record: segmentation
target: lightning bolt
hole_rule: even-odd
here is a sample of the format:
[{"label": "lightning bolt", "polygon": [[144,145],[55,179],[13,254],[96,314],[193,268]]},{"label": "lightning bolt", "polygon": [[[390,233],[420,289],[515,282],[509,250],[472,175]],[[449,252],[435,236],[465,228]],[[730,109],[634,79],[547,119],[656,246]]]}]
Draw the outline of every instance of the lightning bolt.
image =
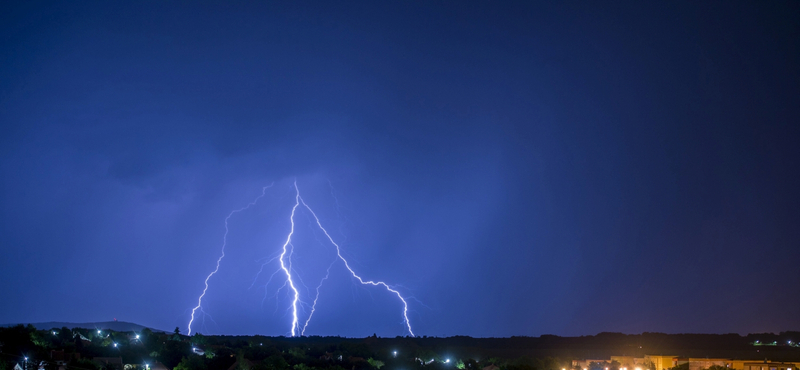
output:
[{"label": "lightning bolt", "polygon": [[225,251],[229,229],[228,223],[230,218],[236,213],[246,210],[257,203],[259,199],[265,196],[266,190],[273,186],[274,182],[268,186],[263,187],[261,195],[260,195],[244,207],[230,212],[224,220],[225,228],[225,232],[223,238],[223,242],[221,250],[221,254],[216,263],[215,269],[205,278],[203,291],[198,300],[198,304],[192,309],[191,318],[188,324],[188,335],[191,335],[192,331],[192,325],[194,321],[196,312],[199,308],[203,313],[207,315],[201,308],[202,304],[202,300],[206,293],[209,287],[209,279],[219,271],[221,261],[225,256]]},{"label": "lightning bolt", "polygon": [[[296,203],[292,210],[292,232],[294,224],[293,218],[296,210],[300,202],[311,213],[315,220],[317,225],[323,232],[331,243],[335,246],[338,258],[342,261],[347,269],[351,274],[355,278],[363,285],[382,286],[388,291],[396,295],[403,302],[403,315],[404,321],[411,336],[415,336],[411,327],[408,317],[408,306],[407,302],[401,294],[384,282],[378,281],[364,280],[350,267],[348,262],[341,254],[340,246],[334,241],[327,231],[321,224],[320,220],[315,213],[304,201],[300,196],[299,189],[295,180],[294,185],[296,192]],[[297,292],[294,305],[294,320],[293,324],[296,325],[297,317],[296,308]],[[295,327],[293,326],[292,330],[292,335],[294,336]]]},{"label": "lightning bolt", "polygon": [[300,203],[300,194],[295,182],[296,196],[295,198],[296,202],[292,209],[290,219],[291,227],[285,243],[282,248],[282,252],[279,258],[281,268],[287,276],[287,282],[294,293],[294,298],[292,302],[292,313],[293,317],[292,321],[291,334],[293,338],[296,334],[296,332],[299,328],[299,322],[297,312],[297,304],[299,300],[299,292],[296,287],[292,278],[291,272],[286,263],[287,246],[291,243],[291,238],[294,232],[295,226],[294,221],[294,217],[296,210]]},{"label": "lightning bolt", "polygon": [[[279,291],[288,286],[293,296],[291,307],[292,320],[291,327],[291,337],[304,334],[315,312],[322,285],[329,278],[331,269],[337,261],[341,260],[351,275],[363,285],[381,286],[399,298],[403,305],[403,320],[411,336],[415,336],[408,318],[408,304],[406,298],[397,290],[383,281],[365,280],[354,271],[341,253],[341,249],[322,225],[317,215],[303,199],[300,194],[296,179],[293,184],[295,192],[295,203],[292,208],[290,216],[290,229],[279,255],[262,264],[250,288],[254,285],[266,265],[277,259],[280,265],[267,282],[267,286],[276,274],[282,272],[286,275],[286,280]],[[337,258],[332,261],[327,270],[325,276],[320,282],[316,289],[316,294],[309,314],[302,327],[300,326],[298,312],[298,302],[307,308],[309,306],[300,300],[300,293],[295,282],[295,278],[301,283],[300,275],[293,276],[292,259],[294,248],[292,241],[295,231],[295,216],[301,204],[313,217],[317,227],[324,233],[330,243],[335,247]],[[208,291],[210,278],[219,271],[221,262],[224,258],[229,230],[229,221],[232,216],[253,206],[266,194],[266,190],[274,185],[274,183],[262,188],[262,194],[244,207],[230,212],[225,219],[225,231],[220,256],[217,260],[215,268],[205,279],[203,292],[198,298],[198,302],[191,312],[191,318],[188,325],[188,334],[191,335],[196,312],[199,310],[205,317],[209,314],[202,308],[202,300]]]},{"label": "lightning bolt", "polygon": [[334,260],[327,269],[325,277],[322,279],[316,289],[316,295],[311,308],[311,311],[305,323],[301,332],[301,335],[304,335],[306,329],[313,316],[317,302],[319,297],[320,289],[324,282],[324,281],[328,279],[330,272],[330,270],[333,266],[336,260]]}]

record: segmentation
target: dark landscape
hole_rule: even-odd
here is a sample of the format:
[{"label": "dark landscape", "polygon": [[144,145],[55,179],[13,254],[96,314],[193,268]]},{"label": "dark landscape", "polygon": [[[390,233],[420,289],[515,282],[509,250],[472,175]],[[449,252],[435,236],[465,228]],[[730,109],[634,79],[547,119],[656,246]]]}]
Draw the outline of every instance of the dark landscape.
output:
[{"label": "dark landscape", "polygon": [[[118,359],[126,369],[152,367],[158,362],[170,369],[311,369],[372,369],[387,366],[391,369],[483,369],[492,365],[511,370],[555,370],[573,367],[572,360],[593,359],[606,359],[610,368],[620,370],[621,364],[610,361],[612,355],[642,358],[647,355],[668,355],[677,358],[717,358],[735,360],[800,363],[800,348],[795,344],[800,332],[748,334],[678,334],[646,333],[638,334],[600,333],[592,336],[568,337],[545,335],[534,337],[519,336],[506,338],[438,337],[384,337],[350,338],[331,336],[287,337],[204,335],[183,336],[177,327],[173,333],[153,330],[140,325],[122,322],[77,323],[41,323],[0,327],[3,359],[0,369],[11,369],[25,358],[48,369],[57,369],[60,365],[71,364],[71,368],[114,368],[115,364],[103,364],[91,359]],[[114,330],[128,327],[136,330]],[[64,324],[60,328],[50,324]]]},{"label": "dark landscape", "polygon": [[800,0],[4,0],[0,10],[0,325],[0,370],[800,370]]}]

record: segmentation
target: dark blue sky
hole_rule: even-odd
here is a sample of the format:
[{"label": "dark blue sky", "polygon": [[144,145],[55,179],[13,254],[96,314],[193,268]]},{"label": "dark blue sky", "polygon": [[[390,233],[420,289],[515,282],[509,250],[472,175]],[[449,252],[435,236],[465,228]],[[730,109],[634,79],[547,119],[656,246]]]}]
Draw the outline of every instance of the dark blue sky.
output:
[{"label": "dark blue sky", "polygon": [[[601,332],[753,332],[800,330],[800,226],[800,2],[432,2],[313,3],[80,2],[76,3],[5,2],[0,7],[0,98],[0,322],[103,321],[115,318],[164,329],[185,328],[207,275],[220,254],[226,215],[256,199],[264,186],[275,183],[257,205],[231,217],[226,255],[202,305],[213,318],[197,329],[207,334],[289,334],[288,297],[278,273],[264,290],[275,260],[250,289],[260,264],[277,254],[288,233],[294,181],[360,275],[394,284],[409,300],[411,323],[417,335],[580,335]],[[399,301],[384,290],[355,286],[340,265],[334,265],[307,334],[405,336]],[[312,291],[333,256],[306,213],[298,213],[293,266]]]}]

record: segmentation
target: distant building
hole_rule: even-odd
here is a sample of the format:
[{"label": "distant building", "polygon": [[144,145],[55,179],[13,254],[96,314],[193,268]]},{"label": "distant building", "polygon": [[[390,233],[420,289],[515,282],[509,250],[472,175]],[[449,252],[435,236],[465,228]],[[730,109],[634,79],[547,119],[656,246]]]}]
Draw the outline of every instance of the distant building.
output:
[{"label": "distant building", "polygon": [[702,370],[707,369],[712,366],[730,367],[730,359],[720,358],[676,358],[676,364],[679,365],[688,364],[690,370]]},{"label": "distant building", "polygon": [[646,355],[640,358],[631,356],[610,356],[609,360],[597,359],[573,360],[572,363],[573,368],[586,369],[608,368],[612,370],[610,364],[614,362],[618,363],[618,368],[614,370],[667,370],[680,365],[688,365],[689,370],[705,370],[712,366],[718,366],[728,368],[732,370],[800,370],[800,364],[785,362],[772,362],[760,360],[736,360],[724,358],[693,358],[672,356],[652,355]]},{"label": "distant building", "polygon": [[677,356],[645,355],[644,358],[646,363],[652,363],[655,368],[651,370],[664,370],[672,368],[677,366]]},{"label": "distant building", "polygon": [[75,352],[67,353],[63,350],[51,350],[50,355],[51,360],[57,365],[57,370],[62,370],[66,369],[68,362],[72,360],[80,360],[80,352]]},{"label": "distant building", "polygon": [[584,360],[572,360],[572,367],[575,368],[586,369],[590,369],[596,367],[605,368],[610,366],[610,360],[600,359],[586,359]]},{"label": "distant building", "polygon": [[794,363],[776,362],[760,361],[762,362],[743,362],[741,370],[796,370],[798,365]]},{"label": "distant building", "polygon": [[619,370],[636,370],[637,367],[641,370],[655,370],[653,369],[648,369],[646,365],[650,363],[645,357],[639,358],[631,356],[610,356],[610,363],[615,361],[619,363]]},{"label": "distant building", "polygon": [[96,357],[91,360],[103,368],[107,365],[113,365],[116,369],[121,370],[124,368],[124,365],[121,357]]},{"label": "distant building", "polygon": [[80,360],[80,352],[75,352],[67,353],[63,350],[51,350],[50,355],[51,360],[56,363],[60,365],[65,364],[70,361],[74,359],[75,360]]},{"label": "distant building", "polygon": [[73,335],[73,338],[78,338],[85,344],[90,344],[91,342],[91,340],[82,334],[76,331]]}]

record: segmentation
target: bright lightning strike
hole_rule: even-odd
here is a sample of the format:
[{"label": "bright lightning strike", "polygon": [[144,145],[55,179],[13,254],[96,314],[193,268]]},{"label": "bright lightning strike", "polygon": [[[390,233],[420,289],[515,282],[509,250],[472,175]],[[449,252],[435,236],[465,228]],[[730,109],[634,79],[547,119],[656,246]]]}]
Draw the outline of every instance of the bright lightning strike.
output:
[{"label": "bright lightning strike", "polygon": [[195,314],[198,309],[201,309],[202,304],[202,300],[208,289],[209,279],[219,271],[220,264],[225,255],[225,249],[227,242],[227,236],[229,231],[228,222],[232,215],[244,211],[257,203],[259,199],[265,196],[266,190],[273,186],[274,182],[268,186],[262,188],[262,194],[260,195],[247,205],[244,207],[233,211],[226,217],[224,222],[225,226],[225,232],[223,238],[223,244],[221,250],[221,254],[216,263],[216,267],[206,278],[204,282],[204,288],[202,293],[199,297],[197,306],[192,309],[191,316],[188,326],[188,335],[191,335],[192,331],[192,325],[195,318]]},{"label": "bright lightning strike", "polygon": [[[408,317],[408,306],[407,302],[401,294],[384,282],[367,280],[366,281],[356,274],[347,261],[341,254],[340,247],[332,238],[327,231],[321,224],[319,219],[312,209],[308,206],[300,196],[299,189],[295,181],[294,185],[297,192],[296,198],[313,216],[318,226],[323,232],[331,243],[335,246],[338,258],[342,261],[347,269],[361,284],[365,285],[382,286],[390,292],[396,295],[402,302],[404,307],[403,312],[404,321],[411,336],[415,336],[411,327]],[[296,204],[292,211],[292,218],[294,215],[297,204]],[[296,308],[295,310],[295,321],[296,319]],[[294,327],[292,332],[294,336]]]},{"label": "bright lightning strike", "polygon": [[330,274],[330,270],[333,266],[336,261],[335,259],[327,269],[325,277],[322,279],[316,289],[316,295],[311,308],[311,311],[301,331],[301,335],[304,335],[306,329],[314,314],[319,297],[320,290],[325,280],[327,280]]},{"label": "bright lightning strike", "polygon": [[[294,293],[294,298],[292,302],[292,311],[293,317],[292,321],[291,334],[293,338],[296,334],[296,332],[299,328],[299,322],[297,312],[297,304],[299,300],[299,292],[295,285],[290,271],[291,269],[287,267],[286,261],[287,247],[291,242],[291,238],[294,232],[295,225],[294,224],[294,217],[296,210],[300,203],[300,198],[299,189],[296,192],[296,202],[292,209],[290,218],[291,224],[291,228],[286,241],[282,248],[282,253],[279,259],[281,268],[287,276],[287,282],[290,288]],[[295,182],[295,188],[297,188]]]},{"label": "bright lightning strike", "polygon": [[[415,336],[408,318],[408,304],[406,298],[401,295],[399,291],[382,281],[363,280],[349,265],[348,261],[342,256],[340,247],[332,238],[328,232],[322,225],[316,214],[302,198],[296,180],[293,185],[295,189],[295,203],[292,208],[290,216],[290,229],[279,255],[262,264],[250,288],[254,285],[266,265],[277,259],[280,265],[267,282],[267,286],[275,275],[282,272],[286,276],[286,280],[280,290],[288,286],[293,296],[291,307],[292,320],[291,327],[291,336],[304,335],[307,328],[315,312],[322,285],[329,278],[331,269],[337,260],[341,260],[351,275],[363,285],[382,286],[389,292],[397,296],[403,304],[403,320],[411,336]],[[301,300],[300,293],[295,282],[295,277],[302,284],[301,275],[293,276],[292,257],[295,245],[291,242],[295,232],[295,216],[300,203],[312,215],[317,226],[324,233],[328,240],[336,249],[337,258],[329,265],[325,276],[320,282],[316,289],[316,294],[309,314],[302,327],[300,326],[298,312],[298,303],[304,304]],[[225,229],[221,254],[217,261],[215,269],[206,277],[202,294],[198,298],[198,304],[192,309],[191,316],[188,326],[188,335],[192,334],[192,325],[195,319],[195,315],[198,310],[205,315],[209,315],[202,309],[202,301],[208,289],[210,278],[218,272],[222,260],[225,256],[225,250],[229,230],[228,221],[235,213],[241,212],[255,205],[260,198],[264,197],[267,189],[273,186],[274,183],[262,189],[262,194],[256,198],[245,207],[232,211],[225,219]],[[265,299],[266,297],[266,285],[265,287]]]}]

